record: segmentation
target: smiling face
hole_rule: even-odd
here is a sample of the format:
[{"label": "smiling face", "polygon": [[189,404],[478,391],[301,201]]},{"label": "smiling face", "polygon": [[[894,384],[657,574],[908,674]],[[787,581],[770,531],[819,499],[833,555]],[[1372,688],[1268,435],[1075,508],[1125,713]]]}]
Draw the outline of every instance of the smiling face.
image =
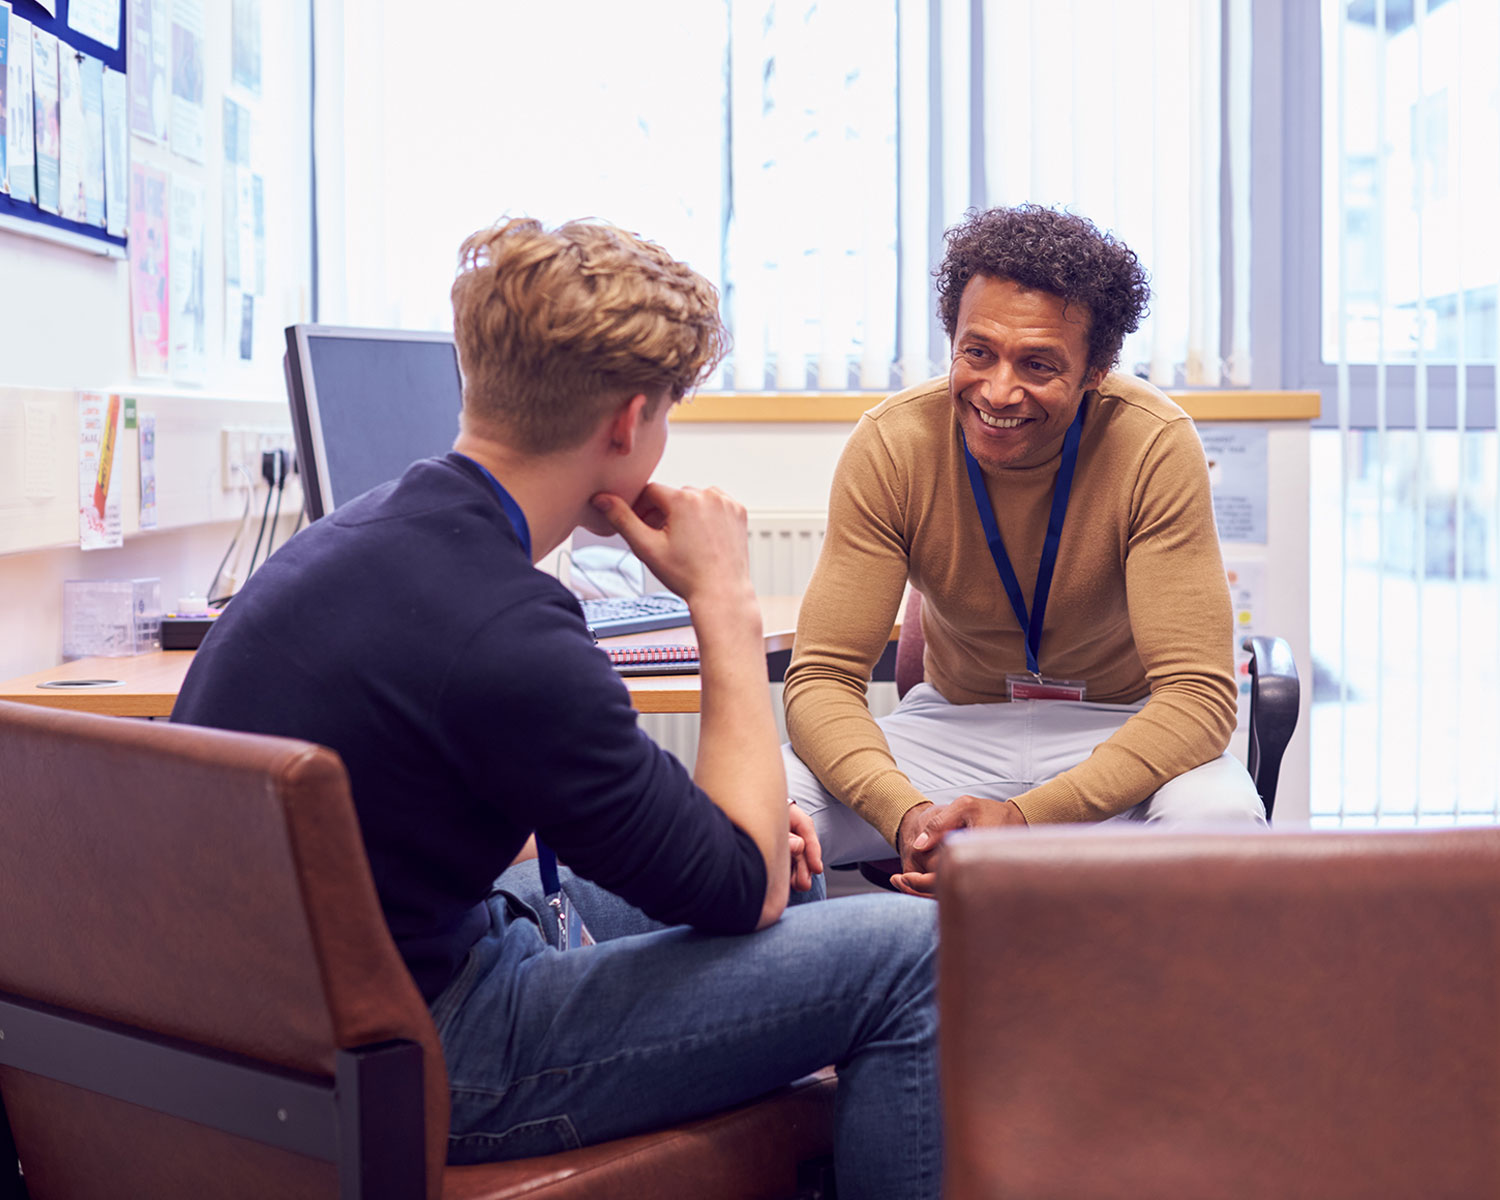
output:
[{"label": "smiling face", "polygon": [[950,395],[971,454],[985,471],[1036,466],[1056,455],[1087,390],[1098,386],[1106,370],[1087,370],[1088,313],[1067,309],[1063,299],[1048,292],[1024,288],[1010,280],[980,275],[971,279],[963,290],[957,315],[950,368]]}]

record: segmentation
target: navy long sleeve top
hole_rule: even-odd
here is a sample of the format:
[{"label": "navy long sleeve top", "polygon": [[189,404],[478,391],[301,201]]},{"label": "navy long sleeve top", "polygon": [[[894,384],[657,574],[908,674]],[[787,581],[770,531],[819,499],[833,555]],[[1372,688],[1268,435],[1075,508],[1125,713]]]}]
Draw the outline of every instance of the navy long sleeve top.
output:
[{"label": "navy long sleeve top", "polygon": [[306,739],[335,749],[345,764],[372,872],[391,933],[425,998],[435,1000],[489,924],[484,898],[533,830],[572,868],[662,921],[728,933],[752,930],[761,911],[767,875],[757,846],[696,787],[684,767],[641,732],[625,686],[593,642],[574,596],[529,561],[491,485],[468,458],[453,454],[416,463],[400,479],[372,490],[301,531],[258,570],[215,624],[195,658],[173,710],[173,721]]}]

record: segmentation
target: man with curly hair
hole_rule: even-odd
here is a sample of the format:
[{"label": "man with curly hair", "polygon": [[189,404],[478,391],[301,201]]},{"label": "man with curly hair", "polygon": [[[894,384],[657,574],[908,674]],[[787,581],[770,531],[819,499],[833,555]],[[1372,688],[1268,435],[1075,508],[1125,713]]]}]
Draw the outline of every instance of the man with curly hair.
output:
[{"label": "man with curly hair", "polygon": [[[1111,370],[1150,298],[1145,272],[1129,248],[1079,216],[1026,205],[974,213],[947,233],[948,250],[938,272],[939,313],[952,345],[949,374],[892,396],[862,417],[842,455],[833,485],[827,538],[803,604],[785,691],[790,795],[813,815],[828,863],[900,858],[892,880],[903,891],[930,894],[937,848],[956,827],[1126,820],[1166,823],[1265,821],[1261,802],[1243,766],[1225,752],[1237,714],[1230,599],[1213,517],[1205,457],[1187,414],[1149,383]],[[925,678],[886,719],[872,719],[864,694],[908,582],[921,596]]]},{"label": "man with curly hair", "polygon": [[[760,614],[750,582],[745,510],[716,489],[674,488],[650,481],[668,439],[668,413],[716,364],[727,343],[712,285],[660,247],[602,222],[574,221],[554,229],[516,218],[467,239],[452,292],[464,400],[454,449],[341,506],[288,541],[245,586],[205,640],[180,692],[173,720],[308,739],[336,749],[344,763],[376,887],[392,936],[433,1016],[451,1085],[448,1161],[466,1163],[549,1154],[668,1125],[738,1104],[831,1063],[838,1066],[835,1162],[841,1196],[937,1197],[942,1153],[935,1064],[931,907],[894,895],[788,906],[790,880],[806,895],[819,865],[811,824],[786,799],[784,772],[768,690]],[[640,730],[626,687],[593,641],[572,593],[535,567],[577,527],[621,534],[654,574],[688,601],[702,657],[701,741],[692,773]],[[512,864],[533,832],[542,857]]]}]

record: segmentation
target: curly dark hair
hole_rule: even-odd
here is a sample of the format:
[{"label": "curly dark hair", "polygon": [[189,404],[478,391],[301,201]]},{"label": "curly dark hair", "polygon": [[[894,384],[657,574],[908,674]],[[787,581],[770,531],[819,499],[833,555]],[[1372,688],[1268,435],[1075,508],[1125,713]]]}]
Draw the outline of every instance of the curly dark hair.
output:
[{"label": "curly dark hair", "polygon": [[1086,308],[1090,316],[1087,370],[1114,367],[1126,335],[1137,328],[1151,298],[1147,274],[1133,251],[1083,217],[1033,204],[1015,207],[968,211],[963,221],[946,232],[947,251],[937,270],[938,314],[950,339],[956,330],[960,298],[969,280],[977,275],[1008,279],[1023,287],[1045,291]]}]

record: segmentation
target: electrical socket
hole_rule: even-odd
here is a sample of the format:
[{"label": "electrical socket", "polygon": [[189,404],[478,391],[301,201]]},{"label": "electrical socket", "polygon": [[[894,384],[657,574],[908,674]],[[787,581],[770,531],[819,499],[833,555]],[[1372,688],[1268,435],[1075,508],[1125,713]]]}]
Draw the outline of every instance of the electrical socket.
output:
[{"label": "electrical socket", "polygon": [[[262,454],[280,449],[286,451],[290,460],[294,455],[294,440],[290,429],[273,427],[225,426],[220,431],[221,468],[220,473],[222,490],[235,491],[245,486],[245,476],[249,479],[252,488],[262,486],[261,461]],[[242,468],[245,475],[236,470],[236,466]]]}]

